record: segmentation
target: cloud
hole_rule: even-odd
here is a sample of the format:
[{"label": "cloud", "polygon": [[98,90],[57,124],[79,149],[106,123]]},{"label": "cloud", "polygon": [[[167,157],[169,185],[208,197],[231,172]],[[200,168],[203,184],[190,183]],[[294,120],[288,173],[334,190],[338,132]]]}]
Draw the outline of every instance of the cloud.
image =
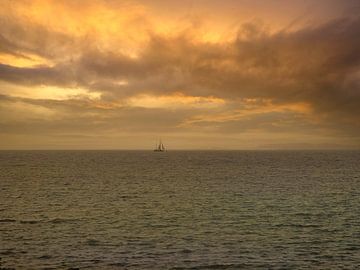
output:
[{"label": "cloud", "polygon": [[[359,147],[360,127],[360,37],[360,17],[353,14],[330,20],[325,23],[275,30],[260,20],[243,23],[231,38],[209,41],[207,37],[201,38],[204,31],[201,24],[186,24],[176,28],[173,33],[162,30],[145,6],[130,3],[114,7],[110,2],[97,1],[86,7],[83,14],[76,12],[72,5],[51,3],[46,8],[58,7],[60,15],[74,15],[62,24],[52,20],[46,25],[47,13],[35,0],[26,12],[21,5],[15,7],[11,17],[1,12],[0,21],[3,26],[0,35],[0,91],[0,105],[14,111],[13,119],[17,117],[17,122],[11,124],[8,116],[1,115],[2,131],[30,133],[36,131],[31,126],[38,127],[39,132],[78,130],[81,134],[105,130],[147,133],[155,126],[163,132],[181,133],[185,127],[192,133],[238,134],[251,131],[288,134],[298,134],[305,139],[307,134],[317,132],[320,136],[338,139],[345,136]],[[36,120],[27,118],[26,125],[17,112],[31,110],[34,106],[52,111],[47,119]],[[16,91],[16,87],[28,88],[27,93],[36,92],[47,87],[63,93],[59,95],[38,96]],[[31,59],[28,66],[17,63],[14,59]],[[119,11],[119,18],[114,16],[115,12],[111,8]],[[122,14],[127,7],[130,11],[128,15]],[[32,14],[20,19],[20,14]],[[54,100],[56,96],[66,100]],[[108,28],[100,23],[109,23]]]}]

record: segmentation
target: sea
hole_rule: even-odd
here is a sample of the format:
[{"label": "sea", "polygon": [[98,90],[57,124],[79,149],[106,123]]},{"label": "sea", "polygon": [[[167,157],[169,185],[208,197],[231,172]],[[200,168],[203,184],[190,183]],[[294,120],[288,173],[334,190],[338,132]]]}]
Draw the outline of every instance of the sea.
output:
[{"label": "sea", "polygon": [[360,151],[170,151],[166,152],[138,151],[0,151],[0,269],[360,269]]}]

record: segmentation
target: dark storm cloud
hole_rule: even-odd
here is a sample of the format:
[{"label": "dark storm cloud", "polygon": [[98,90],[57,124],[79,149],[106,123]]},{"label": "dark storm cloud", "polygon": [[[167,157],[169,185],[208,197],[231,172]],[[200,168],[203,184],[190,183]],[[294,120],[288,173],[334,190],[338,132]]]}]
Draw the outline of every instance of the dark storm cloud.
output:
[{"label": "dark storm cloud", "polygon": [[46,27],[46,25],[41,25],[32,21],[31,18],[20,18],[13,14],[6,14],[8,15],[0,14],[0,24],[1,28],[0,33],[0,52],[3,52],[15,55],[19,55],[23,57],[27,57],[26,54],[32,54],[47,58],[56,58],[73,53],[77,53],[78,40],[67,34],[58,32]]},{"label": "dark storm cloud", "polygon": [[0,35],[0,53],[4,53],[13,55],[15,56],[24,57],[22,54],[17,52],[18,49],[16,45],[12,43],[8,40],[1,34]]},{"label": "dark storm cloud", "polygon": [[110,134],[119,130],[123,132],[143,132],[151,130],[156,125],[156,132],[172,132],[176,131],[178,125],[182,123],[183,119],[189,117],[193,114],[193,110],[186,109],[179,111],[175,111],[159,108],[144,108],[124,106],[117,106],[109,109],[109,108],[98,106],[92,100],[76,99],[58,100],[44,99],[20,98],[0,94],[0,115],[7,115],[8,120],[13,114],[17,115],[17,109],[11,109],[15,104],[19,106],[33,105],[40,108],[48,109],[50,113],[54,113],[58,116],[54,118],[39,118],[39,115],[33,114],[26,115],[26,120],[17,118],[8,122],[6,118],[0,119],[0,133],[17,134],[28,134],[26,133],[39,134],[43,133],[50,134],[64,134],[80,132]]},{"label": "dark storm cloud", "polygon": [[[180,90],[195,95],[199,94],[229,97],[268,97],[281,100],[316,100],[321,92],[339,99],[338,94],[346,99],[349,94],[352,101],[359,91],[343,88],[358,87],[356,74],[359,68],[360,23],[359,19],[353,20],[341,19],[321,26],[288,33],[284,32],[269,34],[254,24],[249,35],[248,25],[239,30],[239,38],[233,43],[222,44],[194,43],[191,36],[183,36],[176,38],[169,38],[153,36],[148,45],[135,59],[110,52],[88,49],[84,46],[82,56],[77,60],[50,68],[41,67],[24,69],[2,66],[1,74],[3,80],[16,80],[30,82],[34,77],[34,84],[48,80],[48,84],[57,84],[60,80],[56,77],[64,77],[63,81],[78,81],[86,86],[107,85],[110,90],[114,80],[129,80],[128,88],[141,92],[151,90],[161,92]],[[93,78],[93,82],[81,81],[82,77]]]},{"label": "dark storm cloud", "polygon": [[16,84],[29,85],[56,85],[60,86],[69,85],[74,81],[64,69],[60,69],[56,67],[52,67],[42,66],[27,68],[21,68],[8,65],[0,64],[0,78],[4,81],[11,82]]},{"label": "dark storm cloud", "polygon": [[[359,125],[357,116],[360,112],[360,49],[360,18],[351,19],[337,19],[326,24],[289,33],[285,32],[270,34],[256,24],[246,24],[239,31],[239,37],[235,42],[222,44],[194,43],[190,34],[174,38],[168,38],[153,36],[145,50],[135,59],[124,56],[118,56],[110,53],[92,52],[85,53],[76,65],[77,71],[83,77],[108,78],[110,86],[113,80],[124,79],[129,81],[129,86],[114,87],[113,95],[122,94],[120,90],[133,94],[147,92],[166,94],[176,91],[181,91],[190,95],[211,95],[227,98],[269,98],[277,102],[308,102],[320,113],[349,121],[358,126]],[[106,88],[111,92],[112,88]]]},{"label": "dark storm cloud", "polygon": [[[100,49],[92,44],[96,37],[90,37],[76,41],[64,35],[52,33],[43,27],[36,27],[28,33],[20,24],[7,25],[5,35],[0,36],[4,41],[0,50],[13,54],[34,53],[55,61],[55,66],[42,66],[23,68],[0,64],[0,79],[14,84],[31,85],[50,85],[70,87],[78,86],[103,93],[103,99],[109,101],[139,94],[165,95],[179,92],[194,96],[213,96],[231,100],[243,98],[260,98],[271,99],[274,104],[282,104],[303,102],[312,105],[314,117],[322,118],[322,125],[354,134],[358,134],[360,130],[359,116],[360,109],[360,19],[357,15],[347,18],[337,19],[322,25],[312,26],[291,32],[283,31],[272,33],[257,23],[244,24],[239,30],[236,40],[220,43],[197,42],[190,30],[175,37],[169,37],[152,34],[147,45],[134,57]],[[146,113],[134,111],[127,111],[125,118],[132,114],[131,121],[139,123],[139,127],[149,128],[149,119],[162,118],[164,114],[152,114],[153,110],[146,110]],[[252,124],[236,121],[230,121],[223,125],[217,125],[228,130],[237,130],[237,126],[245,127]],[[268,118],[253,122],[253,126],[263,126],[267,129],[272,129],[267,123],[279,118],[278,116]],[[174,122],[178,124],[190,114],[179,114]],[[61,53],[75,54],[69,59],[61,59]],[[75,106],[75,103],[68,102],[65,106]],[[128,84],[118,84],[125,80]],[[310,124],[305,128],[312,129]],[[292,126],[297,124],[290,121]]]}]

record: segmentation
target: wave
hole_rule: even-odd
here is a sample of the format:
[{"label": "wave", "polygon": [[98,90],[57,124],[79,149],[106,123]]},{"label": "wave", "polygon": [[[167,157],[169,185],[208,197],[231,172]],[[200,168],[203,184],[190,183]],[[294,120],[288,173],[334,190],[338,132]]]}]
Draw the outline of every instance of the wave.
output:
[{"label": "wave", "polygon": [[306,228],[317,228],[321,227],[321,225],[315,224],[276,224],[272,226],[277,227],[289,227]]},{"label": "wave", "polygon": [[4,219],[0,219],[0,223],[9,223],[16,222],[16,220],[14,219],[6,218]]},{"label": "wave", "polygon": [[[6,255],[6,256],[15,254],[15,250],[13,249],[9,249],[1,251],[0,250],[0,255]],[[1,267],[0,269],[2,269]]]},{"label": "wave", "polygon": [[76,222],[80,220],[81,219],[71,218],[56,218],[52,219],[47,222],[56,224],[61,223]]},{"label": "wave", "polygon": [[95,239],[87,239],[86,242],[86,244],[91,246],[95,246],[99,245],[99,241]]},{"label": "wave", "polygon": [[53,257],[49,255],[43,255],[39,257],[38,258],[38,259],[45,260],[51,259]]},{"label": "wave", "polygon": [[36,224],[41,222],[41,220],[20,220],[20,223],[23,224]]},{"label": "wave", "polygon": [[125,262],[114,262],[116,263],[112,263],[108,264],[108,266],[115,267],[123,267],[127,266],[127,263]]},{"label": "wave", "polygon": [[174,267],[170,269],[173,270],[195,270],[212,269],[241,269],[241,268],[245,269],[249,266],[245,264],[211,264],[209,265],[204,265],[185,267]]}]

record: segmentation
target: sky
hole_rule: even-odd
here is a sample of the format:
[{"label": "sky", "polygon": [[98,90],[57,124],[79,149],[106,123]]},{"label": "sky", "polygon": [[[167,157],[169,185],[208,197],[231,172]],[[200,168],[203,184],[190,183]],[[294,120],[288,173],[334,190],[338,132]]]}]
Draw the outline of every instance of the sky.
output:
[{"label": "sky", "polygon": [[161,137],[167,149],[223,149],[227,150],[250,149],[360,149],[360,1],[352,0],[184,0],[180,1],[150,0],[117,1],[113,0],[1,0],[0,19],[0,149],[152,149]]}]

